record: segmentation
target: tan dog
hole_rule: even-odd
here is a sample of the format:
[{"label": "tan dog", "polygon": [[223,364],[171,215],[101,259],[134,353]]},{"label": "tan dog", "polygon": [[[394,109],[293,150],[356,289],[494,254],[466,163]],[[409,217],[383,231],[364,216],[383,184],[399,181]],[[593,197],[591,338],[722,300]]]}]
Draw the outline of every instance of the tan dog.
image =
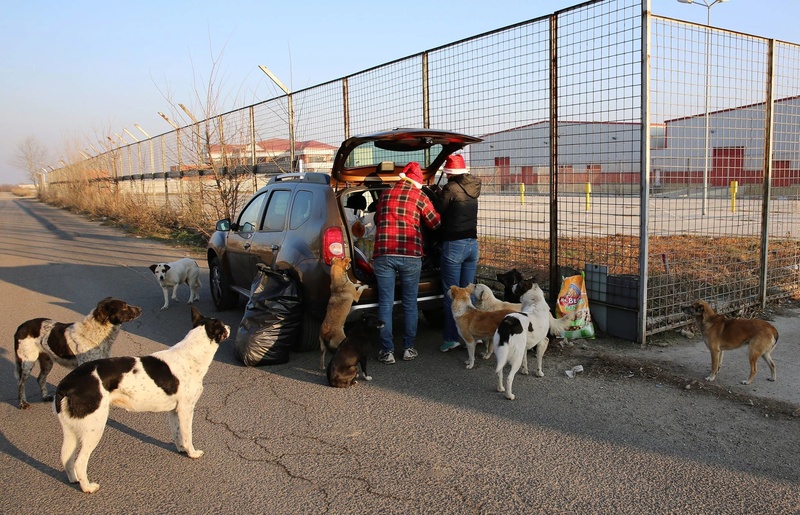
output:
[{"label": "tan dog", "polygon": [[499,309],[511,309],[517,311],[522,310],[522,303],[517,303],[507,302],[496,298],[491,288],[484,284],[469,284],[468,288],[472,287],[472,296],[475,300],[474,306],[478,309],[484,311],[491,311]]},{"label": "tan dog", "polygon": [[750,374],[748,380],[742,380],[740,384],[750,384],[756,375],[758,358],[762,356],[770,368],[771,374],[770,381],[776,381],[776,366],[770,355],[778,340],[778,331],[773,325],[765,321],[757,319],[749,319],[733,318],[717,314],[708,303],[702,300],[697,300],[689,306],[683,308],[684,313],[693,316],[703,336],[704,341],[711,354],[711,373],[705,380],[714,381],[722,363],[723,351],[735,349],[748,344],[749,350]]},{"label": "tan dog", "polygon": [[466,344],[468,352],[468,358],[465,368],[470,369],[474,367],[475,349],[478,339],[486,344],[486,350],[482,356],[483,359],[488,359],[492,354],[492,345],[493,337],[500,323],[506,315],[515,311],[510,309],[502,309],[491,311],[483,311],[476,309],[471,300],[471,287],[462,288],[455,286],[451,286],[447,294],[452,300],[452,309],[458,332]]},{"label": "tan dog", "polygon": [[351,308],[353,301],[357,302],[367,285],[356,285],[349,279],[347,271],[350,267],[351,258],[332,258],[330,274],[331,280],[331,293],[327,308],[326,316],[322,323],[320,331],[320,349],[321,353],[320,364],[320,369],[325,369],[325,358],[326,350],[334,352],[345,338],[344,325]]}]

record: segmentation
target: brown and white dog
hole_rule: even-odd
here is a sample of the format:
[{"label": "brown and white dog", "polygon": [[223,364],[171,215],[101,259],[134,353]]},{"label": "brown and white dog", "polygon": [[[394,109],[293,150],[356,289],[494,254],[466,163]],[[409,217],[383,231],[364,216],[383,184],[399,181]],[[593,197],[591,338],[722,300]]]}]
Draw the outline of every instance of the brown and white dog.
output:
[{"label": "brown and white dog", "polygon": [[472,284],[467,287],[472,287],[472,296],[474,300],[474,304],[477,309],[484,311],[490,311],[500,309],[511,309],[515,311],[520,311],[522,307],[521,303],[513,303],[497,299],[492,290],[485,284]]},{"label": "brown and white dog", "polygon": [[484,342],[486,350],[481,357],[487,360],[492,354],[492,344],[493,336],[503,318],[514,310],[502,309],[491,311],[483,311],[476,309],[471,300],[470,287],[463,288],[453,285],[446,293],[452,300],[452,310],[458,332],[465,343],[468,351],[468,359],[465,367],[470,370],[474,365],[476,344],[479,340]]},{"label": "brown and white dog", "polygon": [[320,369],[325,369],[325,358],[326,350],[334,352],[345,338],[344,325],[351,308],[353,302],[357,302],[367,285],[357,285],[350,281],[347,271],[350,267],[351,258],[333,258],[331,262],[330,279],[331,277],[330,295],[325,318],[321,324],[320,333]]},{"label": "brown and white dog", "polygon": [[[528,376],[527,351],[536,347],[537,368],[535,373],[536,377],[543,377],[542,360],[549,343],[548,333],[557,336],[574,324],[575,312],[559,319],[553,318],[540,286],[531,280],[524,280],[517,285],[517,292],[525,291],[521,296],[522,311],[509,314],[500,323],[493,337],[493,343],[497,361],[496,372],[498,379],[497,392],[504,392],[509,401],[515,398],[512,391],[513,379],[518,370]],[[506,364],[511,364],[505,387],[503,385],[503,371]]]},{"label": "brown and white dog", "polygon": [[742,380],[741,384],[750,384],[756,375],[758,358],[763,358],[770,368],[771,374],[770,381],[776,381],[776,366],[771,356],[771,352],[775,347],[779,336],[776,328],[768,322],[758,319],[750,319],[734,318],[717,314],[706,301],[698,300],[683,308],[683,312],[693,317],[703,336],[704,341],[711,354],[711,374],[704,379],[714,381],[722,363],[723,351],[732,350],[747,344],[749,352],[750,374],[748,379]]},{"label": "brown and white dog", "polygon": [[87,475],[88,459],[103,435],[111,405],[135,412],[166,412],[173,440],[179,452],[184,452],[191,458],[200,458],[204,452],[194,448],[192,440],[192,423],[195,406],[203,391],[203,381],[220,343],[229,337],[231,329],[219,320],[205,317],[193,305],[191,309],[192,327],[184,339],[170,348],[142,357],[112,357],[85,363],[69,373],[59,384],[56,390],[54,407],[63,431],[61,460],[70,482],[78,482],[83,492],[92,493],[98,490],[99,484],[90,482]]},{"label": "brown and white dog", "polygon": [[35,364],[39,363],[39,373],[37,379],[42,394],[42,401],[47,402],[53,400],[47,390],[46,380],[54,361],[67,368],[72,369],[85,362],[110,356],[111,348],[119,333],[121,324],[134,320],[141,315],[141,308],[130,305],[121,300],[108,297],[99,302],[95,308],[81,322],[71,323],[64,323],[45,318],[39,318],[28,320],[19,326],[14,334],[15,374],[18,380],[18,408],[27,409],[29,405],[26,399],[25,384]]},{"label": "brown and white dog", "polygon": [[164,310],[168,308],[169,302],[169,288],[172,287],[172,299],[177,301],[177,290],[179,285],[184,283],[188,285],[190,289],[190,293],[188,304],[200,300],[200,292],[201,286],[199,266],[196,261],[190,258],[184,258],[173,262],[152,264],[149,268],[162,288],[164,300],[164,304],[161,309]]},{"label": "brown and white dog", "polygon": [[373,378],[367,374],[367,362],[372,343],[378,341],[380,329],[384,327],[385,323],[373,313],[365,312],[361,316],[358,322],[349,330],[349,334],[340,344],[327,367],[327,376],[330,387],[346,388],[356,383],[359,364],[361,367],[362,377],[369,382]]}]

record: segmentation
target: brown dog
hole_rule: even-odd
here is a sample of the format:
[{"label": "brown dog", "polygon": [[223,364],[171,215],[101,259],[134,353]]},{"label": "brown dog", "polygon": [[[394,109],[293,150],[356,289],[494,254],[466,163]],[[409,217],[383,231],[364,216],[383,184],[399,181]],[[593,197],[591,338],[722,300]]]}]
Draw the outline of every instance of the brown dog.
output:
[{"label": "brown dog", "polygon": [[490,311],[480,311],[471,303],[471,294],[472,288],[468,287],[464,288],[451,286],[447,294],[452,300],[452,309],[458,332],[466,344],[468,352],[468,358],[465,368],[470,369],[474,367],[475,349],[478,340],[483,341],[486,346],[486,350],[482,356],[483,360],[491,357],[493,348],[492,343],[494,335],[500,323],[507,314],[515,311],[510,309],[501,309]]},{"label": "brown dog", "polygon": [[331,282],[330,288],[331,292],[327,308],[326,316],[321,325],[320,334],[320,349],[321,353],[320,364],[320,369],[325,369],[325,358],[326,350],[334,352],[345,338],[344,325],[353,302],[359,300],[363,290],[368,286],[364,285],[356,286],[348,277],[347,271],[350,267],[351,258],[333,258],[331,262],[331,268],[330,272]]},{"label": "brown dog", "polygon": [[714,381],[722,363],[723,351],[735,349],[747,344],[749,348],[750,374],[748,379],[741,381],[741,384],[750,384],[756,375],[758,358],[762,356],[770,368],[771,374],[770,381],[776,381],[776,366],[770,355],[778,340],[778,331],[773,325],[765,321],[757,319],[749,319],[733,318],[717,314],[708,303],[702,300],[697,300],[689,306],[683,308],[684,313],[693,316],[703,336],[704,341],[711,354],[711,373],[705,380]]}]

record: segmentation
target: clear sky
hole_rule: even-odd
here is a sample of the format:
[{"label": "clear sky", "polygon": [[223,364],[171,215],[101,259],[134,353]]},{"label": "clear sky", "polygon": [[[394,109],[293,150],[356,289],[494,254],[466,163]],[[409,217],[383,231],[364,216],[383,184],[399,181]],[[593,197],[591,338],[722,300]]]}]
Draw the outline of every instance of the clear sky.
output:
[{"label": "clear sky", "polygon": [[[145,138],[133,125],[138,124],[153,137],[172,129],[156,112],[172,113],[172,105],[182,103],[195,112],[200,112],[197,92],[205,90],[215,60],[217,77],[215,83],[224,112],[280,95],[273,83],[257,67],[264,64],[292,90],[302,89],[491,30],[538,17],[581,3],[577,0],[463,0],[345,1],[155,0],[133,2],[85,0],[2,0],[0,19],[0,185],[25,181],[25,174],[10,164],[23,139],[32,135],[49,150],[49,163],[56,167],[68,148],[87,148],[114,131],[132,143],[124,128],[140,139]],[[711,8],[711,25],[800,44],[800,0],[730,0]],[[707,11],[700,0],[691,6],[674,0],[650,0],[653,14],[705,23]]]}]

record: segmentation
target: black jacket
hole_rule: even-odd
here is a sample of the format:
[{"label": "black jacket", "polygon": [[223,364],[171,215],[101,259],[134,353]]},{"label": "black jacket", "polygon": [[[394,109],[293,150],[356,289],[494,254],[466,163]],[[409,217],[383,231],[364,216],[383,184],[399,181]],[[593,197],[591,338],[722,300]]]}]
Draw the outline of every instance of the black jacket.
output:
[{"label": "black jacket", "polygon": [[434,206],[441,216],[442,224],[439,233],[443,241],[451,241],[469,238],[477,239],[477,224],[478,200],[481,190],[481,182],[479,178],[469,174],[451,176],[439,194]]}]

